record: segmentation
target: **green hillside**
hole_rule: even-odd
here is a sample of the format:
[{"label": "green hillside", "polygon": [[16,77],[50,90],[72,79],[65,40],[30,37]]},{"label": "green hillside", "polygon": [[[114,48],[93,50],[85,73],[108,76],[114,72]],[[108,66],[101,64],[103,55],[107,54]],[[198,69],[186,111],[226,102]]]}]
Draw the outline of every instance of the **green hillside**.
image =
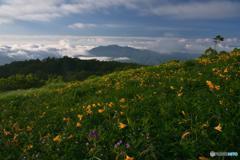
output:
[{"label": "green hillside", "polygon": [[52,84],[39,89],[23,90],[1,93],[0,98],[0,159],[8,160],[25,159],[54,160],[58,159],[67,160],[84,159],[107,160],[133,160],[176,159],[180,160],[191,159],[208,160],[210,151],[232,151],[240,153],[240,51],[234,51],[230,53],[223,53],[215,56],[203,57],[195,60],[184,62],[173,61],[157,66],[145,67],[114,73],[101,77],[93,78],[80,82]]},{"label": "green hillside", "polygon": [[52,82],[68,82],[84,80],[90,77],[99,76],[111,73],[117,71],[121,71],[129,69],[138,68],[142,66],[137,64],[115,62],[111,61],[107,62],[94,60],[81,60],[76,58],[65,57],[61,58],[49,58],[41,60],[38,59],[36,60],[16,61],[6,65],[0,66],[0,92],[13,90],[22,89],[38,88]]}]

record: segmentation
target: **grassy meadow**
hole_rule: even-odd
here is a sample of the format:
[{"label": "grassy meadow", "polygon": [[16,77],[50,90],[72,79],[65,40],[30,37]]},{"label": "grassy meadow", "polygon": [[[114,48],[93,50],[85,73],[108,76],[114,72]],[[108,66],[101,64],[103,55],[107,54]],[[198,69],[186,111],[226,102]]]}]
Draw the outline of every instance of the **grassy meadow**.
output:
[{"label": "grassy meadow", "polygon": [[187,160],[209,160],[209,151],[232,151],[240,153],[240,51],[234,51],[230,53],[223,53],[215,56],[203,57],[185,62],[173,61],[156,66],[143,67],[109,74],[101,77],[90,78],[84,81],[65,83],[50,84],[39,89],[19,90],[0,93],[0,159],[7,160],[91,160],[162,160],[167,159]]}]

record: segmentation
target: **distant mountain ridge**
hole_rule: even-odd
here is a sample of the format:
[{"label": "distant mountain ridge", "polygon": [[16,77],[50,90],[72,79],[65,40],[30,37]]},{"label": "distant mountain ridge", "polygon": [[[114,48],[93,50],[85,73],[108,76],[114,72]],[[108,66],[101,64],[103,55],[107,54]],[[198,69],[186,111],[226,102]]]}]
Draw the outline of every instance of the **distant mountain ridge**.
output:
[{"label": "distant mountain ridge", "polygon": [[149,50],[143,49],[138,49],[130,47],[124,47],[116,45],[110,45],[108,46],[100,46],[92,49],[88,51],[92,56],[99,57],[111,57],[114,59],[124,57],[126,62],[131,62],[146,65],[157,65],[163,62],[170,60],[185,60],[192,59],[196,58],[200,56],[200,54],[187,54],[181,53],[165,54],[161,54],[157,52]]},{"label": "distant mountain ridge", "polygon": [[[75,55],[72,57],[77,58],[83,60],[91,60],[96,59],[100,61],[114,61],[131,63],[135,63],[145,65],[157,65],[164,62],[171,60],[185,60],[192,59],[196,58],[200,56],[200,54],[179,53],[165,54],[157,53],[159,52],[143,49],[138,49],[131,47],[127,47],[115,45],[111,45],[107,46],[100,46],[89,50],[87,55]],[[28,51],[24,50],[24,55],[11,54],[7,54],[3,51],[0,50],[0,65],[2,65],[10,63],[16,61],[22,61],[32,59],[39,59],[41,60],[48,57],[52,57],[59,58],[63,56],[56,52],[51,53],[45,52],[36,52],[32,53]]]},{"label": "distant mountain ridge", "polygon": [[13,62],[14,60],[10,57],[9,57],[6,55],[4,55],[0,53],[0,65],[2,65]]}]

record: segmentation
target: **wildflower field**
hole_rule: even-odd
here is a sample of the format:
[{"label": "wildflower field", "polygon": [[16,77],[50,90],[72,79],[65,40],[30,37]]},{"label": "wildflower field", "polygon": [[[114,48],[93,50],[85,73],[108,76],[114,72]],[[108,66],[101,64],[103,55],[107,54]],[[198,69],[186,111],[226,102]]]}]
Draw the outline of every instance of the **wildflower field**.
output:
[{"label": "wildflower field", "polygon": [[21,90],[0,93],[0,160],[7,160],[91,160],[166,160],[176,159],[180,160],[191,159],[205,160],[212,159],[209,155],[210,151],[229,152],[240,152],[240,52],[234,51],[230,53],[223,53],[215,56],[198,58],[187,62],[173,61],[158,66],[144,67],[110,74],[105,76],[92,78],[81,82],[61,83],[48,85],[39,89]]}]

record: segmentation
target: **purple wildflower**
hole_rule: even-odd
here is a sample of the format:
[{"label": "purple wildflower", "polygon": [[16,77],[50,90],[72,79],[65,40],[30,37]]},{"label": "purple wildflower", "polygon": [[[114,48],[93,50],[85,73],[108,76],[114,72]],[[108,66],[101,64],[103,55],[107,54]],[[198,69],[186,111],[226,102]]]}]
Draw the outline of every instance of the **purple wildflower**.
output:
[{"label": "purple wildflower", "polygon": [[129,143],[126,143],[125,146],[127,149],[131,147],[130,146]]},{"label": "purple wildflower", "polygon": [[117,148],[124,142],[121,140],[117,142],[114,146],[114,148]]},{"label": "purple wildflower", "polygon": [[99,135],[97,131],[95,130],[91,130],[93,131],[90,131],[88,135],[90,137],[88,138],[94,139],[98,139]]}]

